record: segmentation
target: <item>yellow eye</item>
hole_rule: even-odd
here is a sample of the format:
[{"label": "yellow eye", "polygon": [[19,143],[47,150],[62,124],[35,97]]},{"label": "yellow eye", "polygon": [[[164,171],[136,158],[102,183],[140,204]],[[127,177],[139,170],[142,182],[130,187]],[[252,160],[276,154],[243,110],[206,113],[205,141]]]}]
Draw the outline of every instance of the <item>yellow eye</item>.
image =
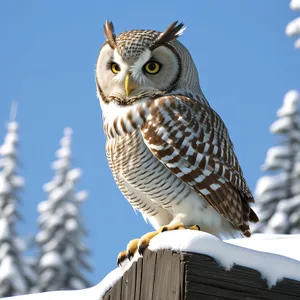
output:
[{"label": "yellow eye", "polygon": [[111,66],[111,71],[115,74],[119,73],[121,71],[120,66],[116,63],[112,63]]},{"label": "yellow eye", "polygon": [[152,75],[156,74],[160,71],[161,65],[157,62],[153,61],[149,61],[151,62],[146,63],[144,67],[144,70],[148,73]]}]

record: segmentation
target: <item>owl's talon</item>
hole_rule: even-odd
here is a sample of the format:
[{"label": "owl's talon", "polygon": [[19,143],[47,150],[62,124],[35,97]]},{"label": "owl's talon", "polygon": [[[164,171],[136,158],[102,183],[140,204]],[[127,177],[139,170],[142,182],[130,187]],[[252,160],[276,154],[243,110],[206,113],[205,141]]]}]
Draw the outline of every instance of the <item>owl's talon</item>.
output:
[{"label": "owl's talon", "polygon": [[132,256],[133,258],[133,253],[132,253],[129,251],[127,251],[127,258],[130,262],[131,260]]},{"label": "owl's talon", "polygon": [[121,266],[123,262],[124,262],[127,258],[130,262],[132,257],[133,257],[137,250],[138,242],[139,244],[139,239],[134,239],[130,241],[127,246],[127,249],[120,252],[117,259],[117,265],[120,266]]},{"label": "owl's talon", "polygon": [[123,260],[122,262],[121,260],[118,256],[117,261],[117,266],[119,267],[123,266],[122,265]]},{"label": "owl's talon", "polygon": [[138,253],[141,255],[143,255],[145,249],[143,247],[139,246],[138,249]]},{"label": "owl's talon", "polygon": [[186,227],[186,229],[194,230],[201,231],[200,226],[198,225],[194,225],[192,226]]},{"label": "owl's talon", "polygon": [[128,243],[126,253],[127,251],[127,258],[130,260],[134,255],[136,253],[139,241],[139,239],[134,239],[132,240]]},{"label": "owl's talon", "polygon": [[127,257],[127,251],[123,250],[125,251],[121,251],[118,256],[117,259],[117,265],[120,266],[121,266],[123,262],[124,262]]},{"label": "owl's talon", "polygon": [[163,226],[165,227],[162,227],[160,231],[163,232],[168,231],[168,230],[167,226]]},{"label": "owl's talon", "polygon": [[177,223],[172,225],[162,226],[159,230],[151,232],[150,232],[144,235],[139,239],[135,239],[130,241],[127,246],[127,250],[125,251],[120,252],[117,262],[118,262],[118,266],[122,266],[121,265],[126,258],[130,261],[137,251],[142,256],[146,248],[147,249],[152,238],[161,233],[166,231],[179,230],[185,229],[196,230],[200,230],[200,229],[199,225],[187,226],[186,226],[182,223]]}]

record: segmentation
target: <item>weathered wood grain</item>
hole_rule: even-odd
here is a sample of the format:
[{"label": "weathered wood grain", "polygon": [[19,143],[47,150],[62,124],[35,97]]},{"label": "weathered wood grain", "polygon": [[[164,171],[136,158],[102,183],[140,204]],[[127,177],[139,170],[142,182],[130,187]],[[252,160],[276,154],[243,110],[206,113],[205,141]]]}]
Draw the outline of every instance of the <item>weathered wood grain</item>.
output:
[{"label": "weathered wood grain", "polygon": [[268,288],[267,284],[258,271],[248,268],[236,265],[228,272],[222,267],[212,258],[208,256],[199,254],[182,252],[182,253],[166,250],[162,250],[157,252],[153,252],[146,250],[144,257],[133,263],[131,267],[115,285],[108,291],[103,299],[108,300],[208,300],[214,299],[227,300],[240,300],[244,299],[249,300],[300,300],[300,282],[288,279],[284,279],[271,289]]}]

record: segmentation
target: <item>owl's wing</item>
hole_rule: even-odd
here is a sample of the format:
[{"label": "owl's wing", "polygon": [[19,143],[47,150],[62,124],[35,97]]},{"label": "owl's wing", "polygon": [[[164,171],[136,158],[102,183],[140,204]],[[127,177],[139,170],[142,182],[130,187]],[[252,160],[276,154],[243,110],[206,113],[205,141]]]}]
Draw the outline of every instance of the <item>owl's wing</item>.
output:
[{"label": "owl's wing", "polygon": [[255,202],[244,178],[236,156],[226,127],[219,115],[210,107],[188,97],[171,95],[156,99],[151,103],[149,116],[141,129],[145,143],[151,151],[166,167],[198,193],[220,214],[228,220],[246,236],[250,236],[248,221],[257,222],[258,218],[250,207],[249,202]]}]

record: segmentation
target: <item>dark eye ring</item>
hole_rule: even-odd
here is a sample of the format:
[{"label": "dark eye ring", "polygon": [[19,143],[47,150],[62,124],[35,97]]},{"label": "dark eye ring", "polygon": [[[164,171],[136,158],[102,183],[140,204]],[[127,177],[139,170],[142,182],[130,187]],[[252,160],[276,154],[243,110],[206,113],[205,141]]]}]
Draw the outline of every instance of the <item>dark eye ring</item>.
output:
[{"label": "dark eye ring", "polygon": [[151,61],[147,62],[144,66],[144,70],[148,73],[152,75],[156,74],[160,71],[161,67],[161,64],[155,61]]},{"label": "dark eye ring", "polygon": [[111,71],[115,74],[119,73],[121,71],[120,66],[116,63],[111,63]]}]

